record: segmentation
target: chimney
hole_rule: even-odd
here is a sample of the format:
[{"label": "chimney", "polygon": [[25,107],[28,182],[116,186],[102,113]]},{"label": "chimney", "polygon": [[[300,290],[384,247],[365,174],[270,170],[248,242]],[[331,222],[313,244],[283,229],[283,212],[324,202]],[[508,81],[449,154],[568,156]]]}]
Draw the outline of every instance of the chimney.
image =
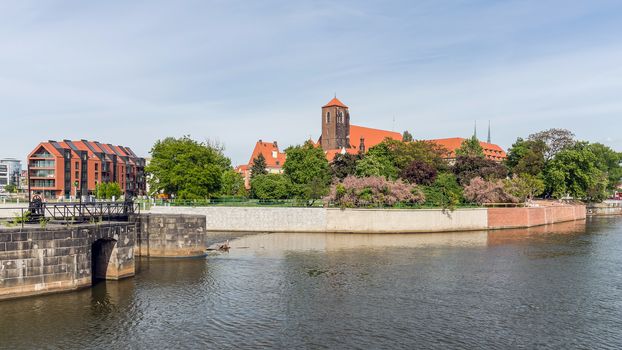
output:
[{"label": "chimney", "polygon": [[364,153],[365,151],[364,137],[361,137],[360,140],[359,149],[359,153]]},{"label": "chimney", "polygon": [[273,144],[275,148],[279,148],[278,147],[277,141],[274,141]]}]

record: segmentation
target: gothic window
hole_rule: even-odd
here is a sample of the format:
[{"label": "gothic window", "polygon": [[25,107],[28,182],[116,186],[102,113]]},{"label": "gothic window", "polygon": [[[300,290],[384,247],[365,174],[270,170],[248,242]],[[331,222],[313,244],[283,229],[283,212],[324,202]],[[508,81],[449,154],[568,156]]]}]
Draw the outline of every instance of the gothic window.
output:
[{"label": "gothic window", "polygon": [[343,114],[340,110],[337,114],[338,118],[337,116],[337,122],[339,123],[343,123]]},{"label": "gothic window", "polygon": [[326,122],[327,124],[330,123],[330,112],[327,112],[326,115]]}]

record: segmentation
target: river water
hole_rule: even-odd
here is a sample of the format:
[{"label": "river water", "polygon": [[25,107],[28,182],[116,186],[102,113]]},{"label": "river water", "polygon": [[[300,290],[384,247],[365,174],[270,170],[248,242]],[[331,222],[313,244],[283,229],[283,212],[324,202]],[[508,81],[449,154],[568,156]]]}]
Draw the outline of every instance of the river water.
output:
[{"label": "river water", "polygon": [[213,253],[202,259],[144,259],[139,262],[137,277],[117,282],[100,282],[93,288],[75,292],[0,302],[0,349],[44,348],[159,349],[247,349],[270,348],[298,349],[527,348],[589,348],[622,349],[622,218],[609,217],[523,230],[442,234],[357,235],[347,234],[278,234],[250,235],[231,242],[232,248],[228,253]]}]

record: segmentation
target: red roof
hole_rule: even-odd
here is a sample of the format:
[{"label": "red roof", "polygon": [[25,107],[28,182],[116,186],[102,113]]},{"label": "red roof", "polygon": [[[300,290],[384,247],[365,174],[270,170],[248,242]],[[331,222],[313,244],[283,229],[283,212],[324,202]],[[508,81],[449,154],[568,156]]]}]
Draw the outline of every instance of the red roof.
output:
[{"label": "red roof", "polygon": [[349,148],[345,149],[336,149],[325,151],[326,157],[329,162],[331,162],[338,154],[342,154],[346,153],[351,154],[356,154],[358,153],[358,149],[352,148]]},{"label": "red roof", "polygon": [[281,153],[276,142],[262,142],[260,139],[256,144],[252,154],[248,163],[249,167],[257,157],[261,154],[264,156],[266,162],[266,166],[270,168],[281,168],[285,161],[286,157],[285,153]]},{"label": "red roof", "polygon": [[325,105],[322,108],[328,107],[335,106],[346,108],[349,108],[344,104],[340,101],[340,100],[335,97],[331,100]]},{"label": "red roof", "polygon": [[395,140],[402,141],[402,136],[400,133],[391,131],[377,129],[358,126],[354,125],[350,125],[350,143],[351,147],[358,151],[360,143],[361,137],[365,138],[364,139],[364,144],[366,150],[382,142],[385,138],[389,138]]},{"label": "red roof", "polygon": [[[454,137],[456,138],[451,138],[437,139],[427,140],[442,146],[448,150],[449,152],[448,158],[455,158],[456,154],[455,153],[456,149],[460,148],[465,138]],[[488,143],[480,141],[479,143],[483,149],[485,157],[489,159],[496,160],[502,160],[507,157],[506,152],[499,146],[495,144]]]}]

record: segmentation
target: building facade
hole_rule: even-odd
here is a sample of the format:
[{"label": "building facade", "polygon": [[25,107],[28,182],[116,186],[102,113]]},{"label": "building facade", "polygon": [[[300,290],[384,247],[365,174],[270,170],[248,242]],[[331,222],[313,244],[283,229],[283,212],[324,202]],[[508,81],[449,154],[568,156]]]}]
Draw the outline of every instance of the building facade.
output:
[{"label": "building facade", "polygon": [[250,189],[251,168],[255,159],[256,159],[261,155],[264,157],[266,165],[266,169],[268,173],[277,174],[283,173],[283,165],[285,162],[286,157],[285,153],[281,152],[276,141],[270,142],[264,142],[260,139],[256,144],[254,148],[248,163],[240,166],[236,167],[236,171],[243,176],[246,188]]},{"label": "building facade", "polygon": [[4,191],[5,187],[8,185],[13,185],[19,188],[21,175],[21,161],[13,158],[4,158],[0,160],[0,191]]},{"label": "building facade", "polygon": [[[435,143],[447,149],[447,153],[446,158],[450,163],[454,162],[456,158],[456,150],[460,148],[462,144],[465,140],[465,138],[453,137],[455,138],[432,139],[427,141]],[[488,159],[495,161],[500,162],[506,159],[507,155],[505,151],[499,146],[488,142],[484,142],[480,141],[479,143],[483,150],[484,156]]]},{"label": "building facade", "polygon": [[145,159],[137,156],[129,147],[119,146],[84,140],[77,141],[63,140],[62,142],[52,141],[39,143],[28,157],[28,175],[31,194],[38,194],[46,198],[66,199],[95,194],[96,186],[102,183],[118,183],[124,195],[131,196],[144,195],[146,191],[145,174],[144,175]]}]

